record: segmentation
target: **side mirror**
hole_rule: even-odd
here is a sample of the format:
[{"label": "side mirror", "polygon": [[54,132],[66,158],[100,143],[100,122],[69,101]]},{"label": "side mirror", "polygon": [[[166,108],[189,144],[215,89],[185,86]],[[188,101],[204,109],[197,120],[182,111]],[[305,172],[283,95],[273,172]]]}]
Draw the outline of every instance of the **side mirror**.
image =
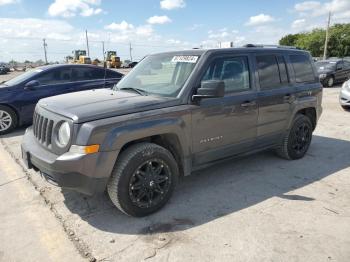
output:
[{"label": "side mirror", "polygon": [[205,98],[213,98],[224,97],[225,91],[225,85],[224,81],[220,80],[209,80],[207,81],[202,81],[201,83],[201,87],[197,90],[197,94],[193,95],[192,99]]},{"label": "side mirror", "polygon": [[41,84],[36,80],[32,80],[27,83],[25,85],[24,89],[29,90],[33,90]]}]

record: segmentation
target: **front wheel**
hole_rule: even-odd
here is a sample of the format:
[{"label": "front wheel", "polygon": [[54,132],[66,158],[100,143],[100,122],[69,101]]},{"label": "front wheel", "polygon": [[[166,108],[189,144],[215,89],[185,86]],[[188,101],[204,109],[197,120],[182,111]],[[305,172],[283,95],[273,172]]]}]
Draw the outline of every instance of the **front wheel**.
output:
[{"label": "front wheel", "polygon": [[2,135],[11,132],[17,125],[17,118],[16,113],[10,108],[5,106],[1,106],[0,104],[0,135]]},{"label": "front wheel", "polygon": [[117,208],[128,215],[139,217],[148,215],[157,211],[163,207],[170,198],[177,182],[179,173],[177,164],[173,156],[169,151],[162,147],[152,143],[141,143],[130,146],[123,152],[117,161],[109,182],[107,186],[107,190],[110,198]]},{"label": "front wheel", "polygon": [[297,114],[295,118],[292,127],[289,131],[285,136],[281,145],[277,150],[278,155],[286,159],[290,160],[294,160],[302,158],[306,153],[310,145],[312,138],[312,130],[313,132],[312,124],[310,120],[307,116],[301,114]]},{"label": "front wheel", "polygon": [[326,83],[327,87],[333,87],[334,83],[334,78],[335,77],[331,76],[327,78],[329,79],[326,80]]}]

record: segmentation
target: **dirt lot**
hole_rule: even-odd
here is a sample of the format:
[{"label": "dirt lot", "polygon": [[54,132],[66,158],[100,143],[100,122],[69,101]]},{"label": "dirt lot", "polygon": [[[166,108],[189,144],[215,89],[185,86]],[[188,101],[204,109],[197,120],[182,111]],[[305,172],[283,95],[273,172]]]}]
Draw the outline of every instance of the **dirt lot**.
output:
[{"label": "dirt lot", "polygon": [[[218,165],[181,180],[172,199],[164,209],[154,215],[144,218],[130,218],[115,209],[106,195],[88,197],[49,185],[36,172],[23,170],[21,175],[27,174],[31,183],[26,183],[21,186],[39,192],[58,221],[81,254],[92,260],[105,261],[295,261],[350,261],[350,159],[349,155],[350,143],[350,113],[341,109],[338,102],[339,87],[324,90],[323,114],[314,135],[311,147],[305,158],[297,161],[288,161],[278,158],[271,152],[264,152],[242,159]],[[1,145],[11,154],[13,161],[8,163],[9,166],[20,164],[20,142],[25,129],[21,129],[0,139]]]}]

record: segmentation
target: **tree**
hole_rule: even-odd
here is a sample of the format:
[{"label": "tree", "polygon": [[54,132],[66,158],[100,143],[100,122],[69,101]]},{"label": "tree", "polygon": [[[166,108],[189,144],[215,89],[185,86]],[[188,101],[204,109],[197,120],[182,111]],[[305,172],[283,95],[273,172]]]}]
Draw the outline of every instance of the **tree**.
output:
[{"label": "tree", "polygon": [[[289,34],[281,38],[279,42],[280,45],[284,45],[295,46],[302,49],[307,50],[311,52],[312,56],[317,57],[322,57],[323,53],[326,31],[318,28],[311,31],[297,34]],[[330,27],[329,35],[328,52],[329,56],[334,57],[341,57],[350,56],[350,23],[346,24],[336,24]]]}]

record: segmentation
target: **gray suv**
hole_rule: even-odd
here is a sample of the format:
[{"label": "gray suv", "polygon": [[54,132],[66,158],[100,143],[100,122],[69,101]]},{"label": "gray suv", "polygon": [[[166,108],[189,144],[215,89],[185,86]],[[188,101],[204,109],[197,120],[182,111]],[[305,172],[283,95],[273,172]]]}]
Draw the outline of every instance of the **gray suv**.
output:
[{"label": "gray suv", "polygon": [[269,47],[249,45],[243,48],[179,51],[150,55],[144,59],[112,89],[92,90],[42,99],[36,106],[32,127],[27,128],[22,145],[23,160],[28,167],[40,171],[49,182],[90,195],[107,190],[112,202],[123,212],[132,216],[144,216],[159,210],[169,200],[179,177],[188,175],[192,172],[226,159],[271,148],[284,158],[292,160],[302,158],[308,150],[315,127],[321,112],[322,88],[310,54],[304,51],[286,47]]}]

